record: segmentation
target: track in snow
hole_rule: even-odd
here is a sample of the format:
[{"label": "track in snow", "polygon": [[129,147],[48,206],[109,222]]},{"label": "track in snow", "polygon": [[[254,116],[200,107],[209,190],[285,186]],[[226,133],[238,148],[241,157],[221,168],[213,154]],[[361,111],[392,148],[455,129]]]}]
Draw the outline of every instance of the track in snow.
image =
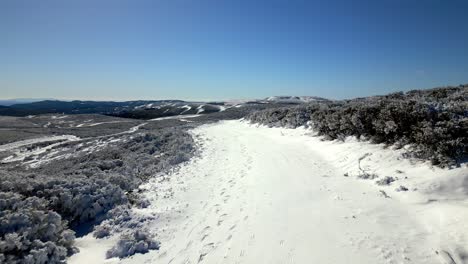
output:
[{"label": "track in snow", "polygon": [[195,129],[194,133],[203,150],[200,158],[190,162],[173,175],[156,179],[145,186],[152,205],[141,213],[158,213],[160,218],[153,228],[162,244],[160,250],[122,260],[123,263],[335,263],[443,263],[444,256],[435,254],[438,239],[421,225],[412,207],[397,200],[383,197],[375,187],[357,180],[343,177],[343,173],[323,158],[320,148],[305,144],[303,139],[257,129],[237,121],[227,121],[212,125],[208,125]]}]

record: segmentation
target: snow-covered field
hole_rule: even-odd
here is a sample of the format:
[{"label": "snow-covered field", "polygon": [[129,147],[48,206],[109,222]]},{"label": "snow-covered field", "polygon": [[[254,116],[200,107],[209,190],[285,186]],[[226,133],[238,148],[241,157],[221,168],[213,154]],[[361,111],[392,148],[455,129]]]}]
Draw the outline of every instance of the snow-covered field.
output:
[{"label": "snow-covered field", "polygon": [[[23,165],[27,165],[32,168],[60,159],[68,158],[80,152],[85,152],[90,153],[102,148],[111,143],[113,143],[123,140],[116,137],[136,132],[147,123],[142,123],[121,132],[107,135],[88,138],[80,138],[73,135],[69,135],[51,136],[29,139],[1,145],[0,146],[0,152],[5,151],[9,151],[10,155],[0,160],[0,164],[12,163],[20,161]],[[68,147],[58,149],[58,147],[69,143],[72,142],[85,142],[73,148]],[[39,144],[44,143],[40,146],[32,146],[35,144]]]},{"label": "snow-covered field", "polygon": [[26,140],[18,141],[12,143],[0,145],[0,151],[3,151],[10,150],[33,144],[46,142],[59,141],[71,141],[79,139],[75,136],[71,135],[62,135],[60,136],[53,136],[43,137],[31,139]]},{"label": "snow-covered field", "polygon": [[[240,121],[225,121],[199,127],[192,131],[202,149],[199,157],[191,160],[174,173],[157,177],[141,187],[152,204],[147,209],[135,209],[139,214],[156,216],[157,220],[147,226],[161,243],[161,250],[133,256],[127,259],[104,259],[105,253],[112,245],[108,240],[96,240],[89,236],[77,240],[82,252],[70,258],[69,263],[289,263],[468,263],[468,170],[466,166],[450,170],[435,168],[423,163],[402,159],[400,151],[385,148],[381,146],[349,140],[345,143],[333,141],[322,141],[305,129],[288,129],[260,127]],[[377,175],[376,179],[357,179],[364,172]],[[376,181],[392,176],[388,185],[377,185]]]},{"label": "snow-covered field", "polygon": [[178,119],[183,118],[187,119],[188,118],[193,118],[201,116],[199,114],[195,114],[193,115],[177,115],[165,117],[161,117],[148,120],[151,121],[158,121],[163,120]]}]

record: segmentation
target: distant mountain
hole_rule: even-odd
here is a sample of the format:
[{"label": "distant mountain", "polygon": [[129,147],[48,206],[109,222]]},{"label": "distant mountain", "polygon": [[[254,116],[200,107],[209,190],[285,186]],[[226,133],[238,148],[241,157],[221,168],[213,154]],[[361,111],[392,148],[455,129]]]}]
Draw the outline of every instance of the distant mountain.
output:
[{"label": "distant mountain", "polygon": [[0,106],[10,106],[16,104],[30,103],[35,102],[47,100],[53,100],[51,99],[42,99],[24,98],[17,98],[15,99],[8,99],[0,100]]},{"label": "distant mountain", "polygon": [[166,102],[158,104],[152,103],[141,105],[124,111],[116,112],[109,115],[127,118],[146,119],[150,119],[171,116],[182,115],[206,114],[224,111],[227,108],[223,105],[218,104],[185,102],[181,101],[182,102]]},{"label": "distant mountain", "polygon": [[195,103],[178,100],[137,101],[116,102],[110,101],[68,101],[47,100],[37,102],[17,104],[0,107],[0,115],[17,116],[24,116],[54,113],[73,114],[103,114],[122,117],[146,119],[176,115],[195,114],[202,114],[222,111],[225,109],[224,105],[203,103]]},{"label": "distant mountain", "polygon": [[153,101],[129,101],[125,102],[103,101],[78,101],[80,100],[70,101],[47,100],[43,101],[24,104],[19,104],[11,105],[10,108],[43,111],[51,113],[64,113],[69,114],[86,113],[110,113],[128,110],[133,109],[146,104],[152,103],[156,105],[169,102],[170,103],[181,103],[184,101],[175,100]]},{"label": "distant mountain", "polygon": [[324,98],[313,96],[273,96],[265,99],[264,101],[268,102],[281,103],[287,103],[296,104],[305,103],[325,101],[329,101],[330,100]]},{"label": "distant mountain", "polygon": [[[273,96],[265,99],[255,100],[243,100],[224,102],[190,102],[179,100],[145,100],[120,102],[108,101],[82,101],[78,100],[70,101],[47,100],[13,104],[0,107],[0,115],[9,116],[22,116],[46,114],[58,113],[69,114],[102,114],[127,118],[150,119],[178,115],[208,114],[209,113],[220,112],[232,107],[239,107],[257,105],[264,105],[297,104],[321,101],[329,101],[323,98],[310,96]],[[15,99],[18,101],[30,99]]]}]

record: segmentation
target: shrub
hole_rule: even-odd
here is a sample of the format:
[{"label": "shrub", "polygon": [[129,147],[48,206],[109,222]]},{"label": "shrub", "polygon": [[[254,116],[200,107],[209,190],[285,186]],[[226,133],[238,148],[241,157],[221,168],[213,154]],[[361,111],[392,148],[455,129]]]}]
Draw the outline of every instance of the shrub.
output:
[{"label": "shrub", "polygon": [[67,222],[57,213],[48,209],[47,200],[36,197],[25,197],[19,194],[10,192],[0,192],[0,260],[4,263],[63,263],[66,257],[76,251],[73,247],[74,232],[68,229]]},{"label": "shrub", "polygon": [[146,253],[150,250],[155,249],[159,249],[159,242],[152,239],[144,232],[140,231],[136,231],[131,234],[127,235],[123,235],[116,245],[107,252],[106,255],[107,258],[114,258],[112,257],[124,258],[133,255],[137,253]]},{"label": "shrub", "polygon": [[396,180],[395,178],[390,176],[387,176],[381,179],[376,181],[376,184],[379,185],[389,185]]},{"label": "shrub", "polygon": [[458,87],[451,87],[392,94],[385,96],[362,98],[344,101],[314,103],[295,107],[285,107],[254,112],[246,118],[252,122],[272,126],[289,127],[293,128],[310,125],[318,134],[330,139],[340,139],[350,136],[368,139],[375,143],[382,143],[399,146],[411,145],[412,149],[406,155],[428,160],[441,167],[454,165],[467,159],[468,149],[468,85],[462,85]]},{"label": "shrub", "polygon": [[[66,145],[63,150],[57,148],[53,151],[66,151],[73,153],[65,158],[42,164],[38,167],[24,169],[20,166],[6,166],[0,170],[0,263],[62,263],[68,255],[74,252],[73,244],[74,232],[70,229],[78,229],[84,224],[97,224],[100,220],[102,223],[95,228],[95,236],[99,238],[119,232],[137,231],[143,229],[143,224],[147,219],[132,213],[131,205],[142,207],[148,206],[148,200],[142,200],[139,193],[134,191],[139,185],[153,175],[187,160],[193,155],[194,143],[190,134],[179,129],[162,129],[149,133],[123,134],[119,140],[93,152],[82,151],[95,143],[100,143],[102,139],[73,145],[72,143]],[[158,248],[157,243],[140,233],[135,233],[131,239],[122,240],[111,255],[122,256],[137,252],[143,253],[148,250]]]},{"label": "shrub", "polygon": [[126,203],[127,199],[123,192],[119,187],[104,180],[96,179],[91,179],[84,177],[80,177],[68,179],[57,179],[42,175],[28,175],[27,177],[18,173],[0,173],[3,180],[0,183],[0,191],[14,192],[25,197],[39,198],[43,200],[48,209],[60,214],[62,218],[69,221],[71,227],[75,227],[81,224],[96,219],[96,217],[105,213],[119,204]]}]

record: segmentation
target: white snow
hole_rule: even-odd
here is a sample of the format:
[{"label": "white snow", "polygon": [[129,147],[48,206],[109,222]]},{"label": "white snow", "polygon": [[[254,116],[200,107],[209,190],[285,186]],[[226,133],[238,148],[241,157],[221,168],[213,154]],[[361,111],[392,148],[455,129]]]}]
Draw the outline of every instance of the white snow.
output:
[{"label": "white snow", "polygon": [[157,105],[153,103],[148,103],[150,104],[145,104],[133,107],[135,108],[133,109],[140,109],[144,108],[149,109],[153,108],[158,109],[162,106],[158,105]]},{"label": "white snow", "polygon": [[[122,132],[90,138],[80,138],[73,135],[69,135],[51,136],[24,140],[2,145],[0,145],[0,152],[9,151],[13,154],[0,160],[0,163],[10,163],[19,161],[23,161],[23,164],[33,168],[52,161],[71,157],[74,153],[67,153],[71,150],[68,148],[62,148],[58,149],[57,147],[72,141],[93,140],[91,146],[81,149],[81,151],[92,152],[104,147],[110,143],[112,143],[122,140],[113,138],[111,137],[134,133],[148,123],[141,123]],[[28,146],[39,143],[45,143],[50,141],[50,144],[43,146],[32,148],[26,148]],[[59,150],[51,151],[53,149],[57,149]],[[26,162],[25,159],[29,159]]]},{"label": "white snow", "polygon": [[195,114],[193,115],[176,115],[172,116],[162,117],[151,119],[148,121],[156,121],[172,119],[179,119],[184,118],[182,119],[190,118],[194,118],[200,116],[199,114]]},{"label": "white snow", "polygon": [[[77,141],[81,139],[77,137],[72,135],[63,135],[61,136],[54,136],[25,140],[3,145],[0,146],[0,152],[10,150],[13,154],[1,160],[0,163],[9,163],[18,161],[22,161],[28,157],[36,157],[41,154],[45,153],[58,146],[70,141]],[[36,148],[32,149],[24,148],[26,146],[38,143],[52,142],[57,141],[56,143],[52,143],[46,146]],[[42,163],[35,158],[34,158],[24,163],[33,167],[37,165]],[[49,159],[54,160],[51,158],[56,152],[52,152],[47,154],[44,161]]]},{"label": "white snow", "polygon": [[199,114],[205,111],[205,109],[203,107],[206,105],[201,105],[197,107],[197,114]]},{"label": "white snow", "polygon": [[258,101],[258,99],[251,98],[249,99],[232,99],[224,101],[224,104],[230,106],[243,105],[249,102],[256,101]]},{"label": "white snow", "polygon": [[120,121],[109,121],[105,122],[89,123],[83,123],[76,126],[77,127],[91,127],[100,125],[104,124],[108,124],[119,123],[132,122],[130,121],[122,121],[118,120]]},{"label": "white snow", "polygon": [[228,107],[221,105],[218,106],[220,112],[222,112],[226,110],[227,108],[228,110]]},{"label": "white snow", "polygon": [[79,253],[72,256],[67,260],[67,263],[72,264],[81,264],[104,263],[118,263],[118,259],[114,259],[104,260],[105,258],[106,251],[112,248],[118,241],[118,237],[113,237],[101,239],[96,244],[96,239],[90,234],[76,240],[76,246],[79,247],[80,251]]},{"label": "white snow", "polygon": [[69,117],[67,115],[63,115],[57,116],[54,115],[50,117],[53,119],[63,119]]},{"label": "white snow", "polygon": [[139,130],[141,127],[146,125],[148,123],[142,123],[130,128],[126,131],[121,132],[113,134],[107,135],[96,137],[96,139],[99,138],[109,137],[112,136],[116,136],[120,135],[133,133]]},{"label": "white snow", "polygon": [[181,115],[188,111],[192,109],[192,107],[188,105],[185,105],[178,108],[186,109],[179,114]]},{"label": "white snow", "polygon": [[[192,131],[202,150],[200,156],[186,163],[175,173],[157,177],[141,187],[151,203],[147,209],[134,209],[141,214],[156,214],[158,219],[147,225],[161,243],[161,249],[121,260],[120,263],[358,263],[465,263],[468,250],[468,170],[466,165],[452,170],[432,168],[428,164],[401,159],[399,151],[349,139],[345,142],[323,141],[305,129],[285,129],[256,126],[239,121],[226,121],[199,127]],[[91,250],[74,259],[74,263],[104,263],[104,248],[99,240],[87,239],[85,244],[78,247]],[[386,175],[399,178],[388,186],[378,186],[371,180],[361,180],[356,177],[359,172],[358,161],[362,156],[361,168],[382,178]],[[402,184],[410,190],[398,193],[395,189]],[[98,256],[90,261],[88,255]]]},{"label": "white snow", "polygon": [[50,136],[31,139],[19,141],[2,145],[0,145],[0,151],[13,150],[11,149],[19,148],[25,146],[34,144],[39,143],[54,141],[61,140],[78,140],[79,138],[75,136],[71,135],[62,135],[60,136]]},{"label": "white snow", "polygon": [[318,101],[323,101],[327,99],[313,96],[272,96],[265,99],[266,101],[282,103],[306,103]]}]

